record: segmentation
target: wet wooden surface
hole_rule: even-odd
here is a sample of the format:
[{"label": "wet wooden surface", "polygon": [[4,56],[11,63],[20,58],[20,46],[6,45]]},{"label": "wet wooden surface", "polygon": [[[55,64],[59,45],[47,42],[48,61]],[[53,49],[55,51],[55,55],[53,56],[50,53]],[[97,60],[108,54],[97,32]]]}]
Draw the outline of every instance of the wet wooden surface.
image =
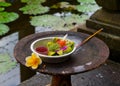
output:
[{"label": "wet wooden surface", "polygon": [[[39,66],[39,67],[36,71],[47,74],[54,75],[68,75],[75,74],[83,72],[94,69],[95,68],[99,66],[105,62],[108,57],[109,53],[109,50],[105,43],[97,38],[94,37],[88,42],[81,47],[80,46],[80,50],[75,53],[73,53],[70,57],[70,59],[64,62],[57,64],[44,63],[44,61],[42,65]],[[25,65],[25,58],[30,55],[31,55],[32,51],[31,53],[30,47],[31,43],[35,40],[40,38],[52,36],[64,36],[67,32],[69,36],[67,37],[74,41],[77,45],[79,43],[89,35],[81,33],[80,32],[60,31],[49,31],[51,32],[46,32],[34,34],[28,36],[19,41],[16,46],[14,50],[14,55],[17,61],[21,63],[23,65]]]}]

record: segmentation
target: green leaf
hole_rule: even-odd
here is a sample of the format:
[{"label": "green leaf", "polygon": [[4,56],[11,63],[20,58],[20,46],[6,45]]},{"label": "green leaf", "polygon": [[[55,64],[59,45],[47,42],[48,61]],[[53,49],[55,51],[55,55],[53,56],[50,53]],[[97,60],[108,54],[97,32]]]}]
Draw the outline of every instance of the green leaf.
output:
[{"label": "green leaf", "polygon": [[9,27],[8,26],[4,24],[0,24],[0,36],[3,35],[9,31]]},{"label": "green leaf", "polygon": [[97,11],[95,10],[99,9],[98,5],[85,4],[81,4],[83,5],[77,5],[76,8],[79,12],[87,13]]},{"label": "green leaf", "polygon": [[60,50],[58,51],[57,52],[58,55],[63,55],[63,50]]},{"label": "green leaf", "polygon": [[26,3],[31,0],[21,0],[22,3]]},{"label": "green leaf", "polygon": [[6,8],[0,7],[0,11],[4,11],[5,9]]},{"label": "green leaf", "polygon": [[33,4],[40,4],[46,1],[47,0],[21,0],[22,3]]},{"label": "green leaf", "polygon": [[66,16],[64,19],[66,23],[66,24],[70,25],[71,23],[71,25],[75,23],[77,24],[84,23],[82,22],[88,18],[88,15],[80,16],[82,15],[73,14],[69,16]]},{"label": "green leaf", "polygon": [[11,69],[15,67],[16,66],[16,62],[15,62],[11,60],[9,55],[6,53],[4,54],[0,54],[0,74],[3,74],[7,72]]},{"label": "green leaf", "polygon": [[96,3],[95,0],[77,0],[78,2],[83,3]]},{"label": "green leaf", "polygon": [[76,8],[76,6],[74,5],[72,5],[68,2],[60,2],[56,4],[55,3],[52,7],[51,5],[51,8],[56,9],[60,8],[68,11],[75,10]]},{"label": "green leaf", "polygon": [[66,51],[65,49],[64,52],[64,53],[68,53],[72,51],[72,48],[71,47],[67,47]]},{"label": "green leaf", "polygon": [[53,43],[49,46],[48,47],[49,51],[53,51],[56,52],[54,51],[60,48],[58,43]]},{"label": "green leaf", "polygon": [[30,20],[31,25],[36,26],[50,27],[57,26],[63,26],[65,22],[64,21],[64,20],[57,16],[49,15],[43,15],[41,16],[36,16],[32,17],[31,22]]},{"label": "green leaf", "polygon": [[31,5],[27,5],[21,8],[20,7],[20,11],[23,11],[23,14],[27,14],[32,15],[42,14],[48,12],[49,10],[49,8],[48,7],[44,7],[44,6],[37,4],[39,5],[33,4],[29,4]]},{"label": "green leaf", "polygon": [[0,12],[0,23],[8,23],[13,21],[15,20],[20,16],[16,13],[12,12]]},{"label": "green leaf", "polygon": [[11,6],[11,4],[6,2],[0,2],[0,7],[3,6],[3,7],[7,7]]},{"label": "green leaf", "polygon": [[88,15],[82,14],[81,16],[80,14],[81,20],[82,23],[86,21],[89,17]]},{"label": "green leaf", "polygon": [[72,14],[72,15],[64,17],[62,17],[62,18],[57,16],[49,15],[36,16],[32,17],[31,22],[30,20],[31,25],[36,26],[50,27],[54,30],[66,31],[71,29],[74,28],[74,24],[78,24],[82,23],[88,18],[90,17],[87,15],[81,15],[81,16],[76,14]]},{"label": "green leaf", "polygon": [[50,56],[54,55],[56,53],[52,51],[49,51],[48,54]]},{"label": "green leaf", "polygon": [[89,16],[88,15],[84,15],[72,14],[72,15],[61,18],[64,20],[64,25],[56,25],[52,27],[54,31],[55,30],[62,31],[67,31],[74,28],[76,24],[77,25],[78,25],[86,21],[87,18],[88,20]]}]

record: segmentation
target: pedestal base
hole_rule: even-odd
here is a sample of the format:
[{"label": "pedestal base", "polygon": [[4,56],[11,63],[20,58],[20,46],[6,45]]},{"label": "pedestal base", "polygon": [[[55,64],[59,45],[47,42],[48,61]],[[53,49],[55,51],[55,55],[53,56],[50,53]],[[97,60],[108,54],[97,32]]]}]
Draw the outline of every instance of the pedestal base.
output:
[{"label": "pedestal base", "polygon": [[72,86],[71,81],[71,76],[69,75],[56,75],[52,76],[52,82],[50,86]]}]

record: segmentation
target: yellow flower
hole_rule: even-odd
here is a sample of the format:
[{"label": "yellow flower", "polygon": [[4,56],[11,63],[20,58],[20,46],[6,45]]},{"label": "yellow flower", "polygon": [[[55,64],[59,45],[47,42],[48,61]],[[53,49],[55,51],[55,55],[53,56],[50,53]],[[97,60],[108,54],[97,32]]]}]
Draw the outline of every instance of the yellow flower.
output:
[{"label": "yellow flower", "polygon": [[25,66],[26,65],[28,67],[32,67],[32,69],[37,69],[38,67],[42,62],[41,58],[37,55],[34,53],[32,53],[31,56],[26,57],[25,61],[26,60]]}]

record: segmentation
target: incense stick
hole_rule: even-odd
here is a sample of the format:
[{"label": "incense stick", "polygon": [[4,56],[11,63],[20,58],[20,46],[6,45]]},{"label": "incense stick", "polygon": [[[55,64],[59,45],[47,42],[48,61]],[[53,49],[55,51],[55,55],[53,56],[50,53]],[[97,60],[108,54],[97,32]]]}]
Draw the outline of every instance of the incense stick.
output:
[{"label": "incense stick", "polygon": [[67,34],[66,34],[63,38],[64,41],[67,37],[69,35]]},{"label": "incense stick", "polygon": [[88,37],[79,44],[78,43],[77,48],[78,46],[82,46],[84,44],[93,37],[97,34],[103,30],[103,28],[100,29]]}]

